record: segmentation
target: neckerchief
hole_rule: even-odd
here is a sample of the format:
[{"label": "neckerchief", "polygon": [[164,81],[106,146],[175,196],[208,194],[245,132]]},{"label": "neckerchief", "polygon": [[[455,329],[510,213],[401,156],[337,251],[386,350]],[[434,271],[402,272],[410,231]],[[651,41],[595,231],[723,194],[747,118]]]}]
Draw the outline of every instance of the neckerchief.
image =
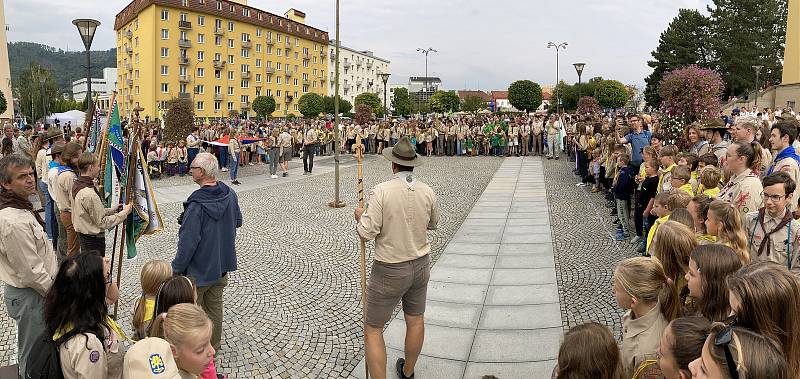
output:
[{"label": "neckerchief", "polygon": [[783,218],[779,224],[771,231],[767,232],[765,228],[764,219],[766,208],[761,208],[759,211],[757,221],[765,235],[759,247],[757,252],[757,256],[760,256],[765,248],[767,249],[767,256],[771,255],[770,254],[771,242],[770,236],[787,225],[793,220],[793,216],[792,212],[786,211]]},{"label": "neckerchief", "polygon": [[793,146],[789,146],[782,150],[773,160],[772,164],[767,171],[767,175],[772,174],[775,167],[777,163],[781,160],[786,158],[790,158],[794,159],[796,163],[800,166],[800,156],[797,155],[796,151]]},{"label": "neckerchief", "polygon": [[87,188],[91,188],[100,196],[95,187],[94,183],[93,178],[86,176],[79,176],[74,182],[72,190],[72,195],[74,199],[80,190]]},{"label": "neckerchief", "polygon": [[28,200],[20,197],[14,193],[7,190],[3,190],[0,194],[0,209],[11,208],[25,210],[29,211],[36,219],[39,224],[44,228],[45,226],[45,222],[38,213],[34,211],[32,203]]}]

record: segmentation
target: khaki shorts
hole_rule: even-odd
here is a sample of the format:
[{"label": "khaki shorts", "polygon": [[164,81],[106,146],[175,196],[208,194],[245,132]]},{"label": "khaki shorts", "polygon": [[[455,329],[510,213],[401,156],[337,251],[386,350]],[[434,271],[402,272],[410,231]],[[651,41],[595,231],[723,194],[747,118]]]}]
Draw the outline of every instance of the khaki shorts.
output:
[{"label": "khaki shorts", "polygon": [[366,315],[367,325],[383,328],[390,318],[396,306],[401,300],[404,314],[416,316],[424,315],[427,291],[427,286],[430,275],[430,256],[426,255],[411,261],[396,263],[386,263],[374,260],[367,288],[367,298]]}]

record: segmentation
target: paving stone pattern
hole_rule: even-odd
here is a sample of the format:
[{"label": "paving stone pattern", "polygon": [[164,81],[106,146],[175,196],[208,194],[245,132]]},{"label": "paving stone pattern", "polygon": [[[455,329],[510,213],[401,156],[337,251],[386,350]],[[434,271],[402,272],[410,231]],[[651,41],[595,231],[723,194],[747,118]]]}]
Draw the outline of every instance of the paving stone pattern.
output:
[{"label": "paving stone pattern", "polygon": [[596,321],[609,327],[617,338],[620,339],[622,310],[618,307],[611,291],[611,282],[615,264],[623,259],[636,256],[635,247],[628,242],[617,242],[613,239],[614,227],[603,193],[591,193],[591,186],[579,187],[574,186],[580,181],[578,176],[571,174],[575,164],[566,160],[562,154],[562,160],[544,160],[544,169],[554,246],[556,274],[559,292],[563,325],[565,331],[574,326],[590,321]]},{"label": "paving stone pattern", "polygon": [[[217,354],[217,368],[232,378],[347,378],[363,356],[358,259],[359,244],[354,230],[353,209],[357,201],[354,187],[356,167],[347,167],[342,170],[342,197],[348,207],[341,209],[331,209],[325,204],[332,199],[333,173],[323,173],[302,179],[238,193],[245,223],[236,236],[239,270],[231,275],[229,287],[225,291],[225,317],[222,348]],[[422,180],[431,185],[438,197],[443,212],[439,229],[430,233],[434,262],[456,232],[502,162],[496,158],[440,158],[429,158],[417,171]],[[165,227],[162,233],[140,239],[138,258],[124,263],[120,305],[120,323],[129,333],[133,303],[140,293],[138,278],[142,264],[151,259],[172,259],[175,251],[180,203],[160,204]],[[0,366],[14,363],[16,330],[13,322],[4,310],[0,315]],[[364,168],[366,188],[392,177],[389,163],[380,157],[368,157]],[[368,243],[368,254],[373,250]]]}]

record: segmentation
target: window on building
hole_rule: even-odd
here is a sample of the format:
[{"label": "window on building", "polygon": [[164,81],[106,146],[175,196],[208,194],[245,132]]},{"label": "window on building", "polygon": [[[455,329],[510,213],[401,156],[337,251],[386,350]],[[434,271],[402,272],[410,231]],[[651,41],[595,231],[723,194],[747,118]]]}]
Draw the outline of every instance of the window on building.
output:
[{"label": "window on building", "polygon": [[281,91],[280,89],[276,91],[276,95],[277,97],[281,97],[282,92]]},{"label": "window on building", "polygon": [[161,29],[161,39],[163,40],[167,40],[169,37],[169,30],[167,29]]},{"label": "window on building", "polygon": [[249,102],[249,96],[247,95],[241,95],[240,97],[240,101],[243,103],[245,103]]},{"label": "window on building", "polygon": [[234,59],[233,55],[228,55],[228,64],[234,64]]},{"label": "window on building", "polygon": [[226,72],[228,73],[228,80],[234,80],[234,73],[235,72],[231,71]]},{"label": "window on building", "polygon": [[161,92],[164,93],[168,93],[168,83],[161,83]]},{"label": "window on building", "polygon": [[181,5],[184,7],[188,7],[188,0],[181,0]]},{"label": "window on building", "polygon": [[266,50],[266,54],[271,55],[272,53],[272,47],[271,45],[267,45]]},{"label": "window on building", "polygon": [[258,83],[262,82],[261,81],[261,74],[259,73],[258,72],[255,76],[255,81]]},{"label": "window on building", "polygon": [[167,76],[168,74],[168,66],[166,65],[162,65],[161,68],[161,75],[163,76]]},{"label": "window on building", "polygon": [[282,57],[282,49],[278,48],[277,50],[276,48],[276,55],[280,57],[281,55]]},{"label": "window on building", "polygon": [[[281,105],[280,103],[276,103],[276,111],[280,111],[281,109]],[[278,97],[280,96],[278,93]],[[279,90],[278,92],[280,92]]]},{"label": "window on building", "polygon": [[166,9],[162,9],[161,12],[161,19],[162,21],[166,21],[169,20],[169,11]]},{"label": "window on building", "polygon": [[216,8],[221,11],[222,9],[222,3],[219,1],[217,1],[216,4]]},{"label": "window on building", "polygon": [[230,21],[228,23],[228,30],[229,32],[233,32],[234,30],[234,22]]},{"label": "window on building", "polygon": [[203,76],[204,78],[204,68],[197,68],[197,76],[202,78]]},{"label": "window on building", "polygon": [[214,106],[214,111],[216,112],[221,110],[221,102],[217,101],[215,101]]},{"label": "window on building", "polygon": [[293,81],[294,86],[298,86],[299,82],[300,81],[296,78],[294,78]]},{"label": "window on building", "polygon": [[272,76],[271,74],[267,74],[266,77],[266,83],[272,83]]},{"label": "window on building", "polygon": [[188,21],[188,14],[183,12],[181,12],[180,15],[180,21]]},{"label": "window on building", "polygon": [[267,89],[266,92],[266,96],[272,96],[272,91],[271,89]]},{"label": "window on building", "polygon": [[203,61],[204,59],[204,51],[198,51],[197,53],[197,57],[198,61]]},{"label": "window on building", "polygon": [[234,88],[232,87],[228,87],[227,91],[227,95],[231,96],[234,95]]},{"label": "window on building", "polygon": [[221,70],[215,70],[215,79],[221,79]]},{"label": "window on building", "polygon": [[261,44],[257,44],[256,43],[255,48],[256,53],[261,53]]},{"label": "window on building", "polygon": [[256,87],[255,90],[255,96],[257,97],[261,96],[261,87]]},{"label": "window on building", "polygon": [[249,88],[249,80],[243,79],[245,80],[241,80],[241,88],[245,88],[243,89]]},{"label": "window on building", "polygon": [[228,48],[234,48],[234,43],[233,39],[228,39]]},{"label": "window on building", "polygon": [[307,93],[309,90],[309,86],[307,85],[303,85],[302,88],[303,93]]},{"label": "window on building", "polygon": [[247,64],[242,64],[241,67],[241,72],[245,73],[248,72],[249,72],[249,65]]},{"label": "window on building", "polygon": [[241,41],[244,42],[250,41],[250,38],[249,33],[242,33],[241,36]]},{"label": "window on building", "polygon": [[202,15],[198,15],[197,25],[198,24],[200,26],[204,26],[205,20],[204,16]]},{"label": "window on building", "polygon": [[221,29],[222,27],[222,20],[220,19],[215,19],[215,28],[217,29]]},{"label": "window on building", "polygon": [[195,92],[198,94],[204,94],[204,85],[197,85],[195,88]]},{"label": "window on building", "polygon": [[248,8],[243,8],[243,16],[248,17],[249,17],[250,13]]},{"label": "window on building", "polygon": [[169,49],[166,47],[162,47],[161,50],[161,57],[164,58],[168,57],[168,55]]},{"label": "window on building", "polygon": [[179,75],[182,76],[186,76],[187,72],[187,70],[185,66],[180,66],[179,71]]},{"label": "window on building", "polygon": [[215,45],[217,46],[221,46],[222,44],[222,37],[220,36],[215,36]]},{"label": "window on building", "polygon": [[214,89],[214,93],[217,94],[221,94],[221,86],[215,86]]},{"label": "window on building", "polygon": [[281,76],[277,76],[276,80],[276,84],[282,84],[282,78]]},{"label": "window on building", "polygon": [[260,28],[256,28],[256,37],[261,37],[262,33],[262,30]]},{"label": "window on building", "polygon": [[196,105],[196,109],[199,110],[203,110],[204,106],[204,102],[202,101],[197,101]]},{"label": "window on building", "polygon": [[261,62],[262,62],[260,58],[257,58],[255,61],[255,67],[260,68],[261,66]]},{"label": "window on building", "polygon": [[233,102],[228,102],[227,105],[227,109],[229,110],[233,110],[234,108]]},{"label": "window on building", "polygon": [[197,41],[199,44],[203,44],[204,42],[204,34],[199,34],[198,33],[197,38],[198,36]]},{"label": "window on building", "polygon": [[281,70],[282,68],[282,63],[280,62],[276,62],[276,66],[277,70]]},{"label": "window on building", "polygon": [[249,51],[246,49],[241,49],[241,57],[245,58],[249,58]]}]

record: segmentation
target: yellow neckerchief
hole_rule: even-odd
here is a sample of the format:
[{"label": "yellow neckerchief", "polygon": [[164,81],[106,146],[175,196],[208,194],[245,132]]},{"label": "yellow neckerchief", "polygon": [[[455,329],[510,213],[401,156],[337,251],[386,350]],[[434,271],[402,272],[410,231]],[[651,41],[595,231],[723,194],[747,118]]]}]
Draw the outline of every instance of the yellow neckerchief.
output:
[{"label": "yellow neckerchief", "polygon": [[672,169],[677,165],[674,163],[667,167],[667,168],[663,169],[659,176],[659,180],[657,190],[657,192],[661,192],[663,187],[663,180],[666,173],[671,173]]},{"label": "yellow neckerchief", "polygon": [[145,302],[144,303],[145,307],[145,311],[143,320],[144,322],[148,321],[152,319],[154,315],[155,305],[155,299],[145,298]]},{"label": "yellow neckerchief", "polygon": [[713,243],[715,243],[717,239],[716,236],[714,236],[707,234],[697,234],[696,233],[695,238],[698,243],[702,241],[707,241]]},{"label": "yellow neckerchief", "polygon": [[650,251],[650,247],[654,236],[656,232],[657,227],[661,224],[669,220],[669,215],[670,214],[657,218],[650,230],[649,230],[646,242],[646,252]]},{"label": "yellow neckerchief", "polygon": [[704,194],[703,195],[709,196],[708,197],[713,199],[713,198],[717,197],[720,192],[720,188],[719,187],[715,187],[713,188],[706,189],[700,193]]},{"label": "yellow neckerchief", "polygon": [[686,191],[688,194],[694,196],[694,192],[690,183],[685,183],[687,184],[682,185],[679,189]]},{"label": "yellow neckerchief", "polygon": [[[120,326],[109,316],[106,316],[106,324],[111,330],[119,336],[121,340],[130,340],[122,330]],[[65,326],[60,328],[56,331],[52,337],[54,341],[58,340],[59,338],[72,331],[73,327],[70,323]]]}]

